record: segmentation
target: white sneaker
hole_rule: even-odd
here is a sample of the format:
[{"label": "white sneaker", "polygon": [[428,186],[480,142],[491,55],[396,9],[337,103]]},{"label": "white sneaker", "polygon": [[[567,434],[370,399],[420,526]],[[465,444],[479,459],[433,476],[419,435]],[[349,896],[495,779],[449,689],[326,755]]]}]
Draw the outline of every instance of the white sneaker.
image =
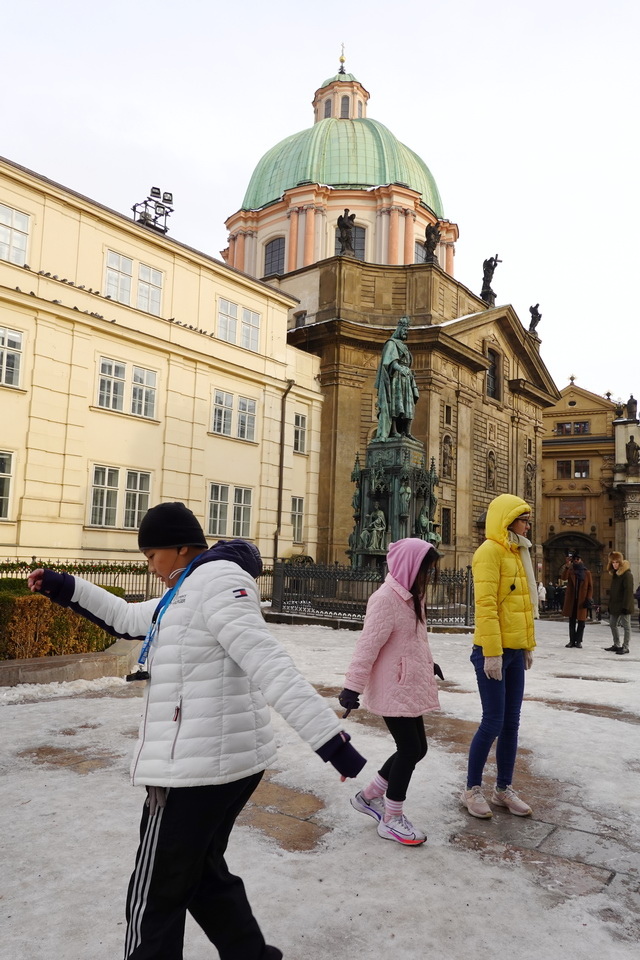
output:
[{"label": "white sneaker", "polygon": [[385,839],[393,840],[404,845],[418,845],[424,843],[427,839],[426,835],[413,826],[409,820],[404,816],[393,817],[388,821],[381,820],[378,826],[377,831],[379,836]]},{"label": "white sneaker", "polygon": [[498,788],[494,788],[491,800],[493,804],[507,808],[513,814],[519,816],[528,816],[532,814],[532,808],[517,795],[510,785],[503,790],[499,790]]},{"label": "white sneaker", "polygon": [[492,817],[492,812],[483,794],[480,786],[476,785],[467,790],[463,790],[460,797],[460,801],[466,808],[471,815],[477,818],[487,819]]},{"label": "white sneaker", "polygon": [[384,813],[384,797],[375,797],[370,800],[366,799],[361,791],[351,798],[350,802],[353,808],[360,812],[365,814],[373,818],[378,822],[382,820]]}]

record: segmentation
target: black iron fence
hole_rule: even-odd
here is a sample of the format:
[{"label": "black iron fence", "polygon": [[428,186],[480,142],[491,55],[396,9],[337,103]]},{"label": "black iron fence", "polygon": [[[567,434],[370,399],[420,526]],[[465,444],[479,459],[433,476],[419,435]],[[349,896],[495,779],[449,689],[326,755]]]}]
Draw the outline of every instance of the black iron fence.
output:
[{"label": "black iron fence", "polygon": [[[148,573],[146,562],[127,562],[103,560],[49,559],[30,558],[31,560],[8,561],[0,562],[0,578],[19,579],[26,580],[31,570],[42,567],[79,576],[101,586],[117,586],[124,590],[125,600],[136,602],[161,596],[164,589],[162,582]],[[271,597],[273,577],[273,570],[266,568],[258,579],[258,584],[262,601],[269,601]]]},{"label": "black iron fence", "polygon": [[161,582],[149,574],[146,562],[126,562],[105,560],[45,559],[35,557],[30,560],[0,562],[0,578],[17,579],[25,580],[31,571],[39,567],[45,567],[60,572],[68,572],[102,586],[116,586],[122,588],[126,599],[130,601],[138,601],[161,596],[164,588]]},{"label": "black iron fence", "polygon": [[[364,619],[368,599],[384,579],[380,571],[336,565],[299,565],[277,562],[274,567],[271,609],[275,612],[291,613],[301,615],[337,618],[359,621]],[[428,621],[435,625],[473,625],[473,584],[470,567],[462,570],[441,570],[437,582],[429,584],[427,594]]]},{"label": "black iron fence", "polygon": [[[301,565],[277,562],[273,569],[266,568],[257,581],[262,601],[271,603],[272,611],[361,621],[364,617],[368,599],[384,579],[380,571],[336,565]],[[0,561],[0,578],[25,579],[31,570],[42,566],[76,575],[102,586],[117,586],[123,589],[125,598],[134,602],[161,596],[164,588],[160,580],[148,573],[145,563],[95,560],[55,560],[33,558],[29,561]],[[427,592],[428,621],[434,624],[473,625],[473,586],[471,567],[460,570],[440,570],[437,583],[429,584]]]}]

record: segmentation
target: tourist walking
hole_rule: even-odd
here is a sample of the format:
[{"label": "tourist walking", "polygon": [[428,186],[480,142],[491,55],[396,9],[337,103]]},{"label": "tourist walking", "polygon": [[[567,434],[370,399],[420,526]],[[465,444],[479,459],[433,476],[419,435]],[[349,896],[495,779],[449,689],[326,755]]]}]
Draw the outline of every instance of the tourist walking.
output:
[{"label": "tourist walking", "polygon": [[433,661],[428,641],[425,606],[426,585],[431,572],[436,569],[438,554],[432,544],[418,538],[405,538],[390,544],[387,556],[388,574],[383,584],[369,599],[364,624],[348,669],[339,701],[348,713],[362,705],[371,712],[382,717],[395,742],[396,750],[384,763],[370,784],[352,798],[352,807],[376,820],[378,836],[407,845],[418,845],[426,841],[426,835],[409,821],[403,813],[403,806],[415,766],[426,754],[428,748],[423,717],[424,712],[440,709],[435,674],[442,677],[440,669]]},{"label": "tourist walking", "polygon": [[564,568],[561,572],[561,579],[566,580],[566,588],[563,605],[563,615],[569,617],[569,641],[565,646],[569,648],[581,648],[587,615],[593,604],[593,587],[591,574],[582,561],[581,557],[577,554],[567,554]]},{"label": "tourist walking", "polygon": [[256,547],[244,541],[221,542],[209,549],[197,517],[182,503],[162,503],[150,509],[142,519],[137,540],[150,569],[168,588],[162,598],[132,604],[83,579],[45,569],[33,570],[28,579],[30,588],[98,623],[115,636],[144,641],[137,672],[126,679],[140,680],[146,684],[146,701],[131,770],[132,783],[146,788],[135,867],[127,892],[125,960],[182,960],[186,912],[191,913],[223,960],[281,960],[280,949],[267,945],[249,904],[242,880],[229,872],[224,856],[233,824],[277,754],[269,707],[273,706],[325,762],[330,761],[343,778],[357,776],[366,761],[353,749],[335,714],[297,670],[290,657],[265,627],[255,580],[263,567]]},{"label": "tourist walking", "polygon": [[462,791],[461,802],[473,817],[492,818],[492,810],[482,791],[483,772],[492,746],[496,740],[496,783],[491,796],[491,803],[519,816],[531,815],[531,807],[517,795],[512,786],[517,750],[521,708],[525,683],[525,671],[531,667],[535,644],[534,621],[538,616],[538,595],[530,554],[531,543],[526,536],[530,527],[530,508],[525,500],[505,493],[490,502],[486,518],[486,539],[476,551],[472,562],[475,598],[475,627],[471,660],[475,670],[482,708],[481,723],[471,743],[468,760],[466,789]]},{"label": "tourist walking", "polygon": [[[634,611],[634,592],[633,577],[629,563],[620,551],[613,551],[609,553],[607,571],[612,576],[609,601],[609,623],[612,634],[613,642],[612,646],[605,648],[608,652],[614,652],[621,655],[628,654],[631,635],[631,616]],[[624,633],[621,641],[618,631],[620,627]]]}]

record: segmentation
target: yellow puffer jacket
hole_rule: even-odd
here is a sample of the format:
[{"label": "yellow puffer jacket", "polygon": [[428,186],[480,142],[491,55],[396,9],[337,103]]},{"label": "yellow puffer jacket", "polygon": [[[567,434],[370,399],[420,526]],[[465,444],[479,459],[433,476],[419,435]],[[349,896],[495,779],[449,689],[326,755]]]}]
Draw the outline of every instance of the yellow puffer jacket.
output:
[{"label": "yellow puffer jacket", "polygon": [[503,494],[492,501],[487,509],[486,526],[487,538],[475,552],[472,563],[475,597],[475,622],[474,643],[481,646],[485,657],[501,656],[504,648],[531,649],[535,648],[534,618],[528,581],[518,544],[510,542],[508,528],[515,519],[531,509],[525,501],[510,494]]}]

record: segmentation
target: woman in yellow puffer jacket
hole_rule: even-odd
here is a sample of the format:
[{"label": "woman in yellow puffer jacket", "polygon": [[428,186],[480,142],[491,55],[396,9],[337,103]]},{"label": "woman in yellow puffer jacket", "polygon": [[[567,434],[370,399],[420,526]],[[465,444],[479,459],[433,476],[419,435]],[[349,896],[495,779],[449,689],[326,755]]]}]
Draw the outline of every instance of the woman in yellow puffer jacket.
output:
[{"label": "woman in yellow puffer jacket", "polygon": [[532,651],[535,646],[534,620],[538,615],[537,587],[530,556],[531,542],[526,538],[530,525],[530,506],[519,497],[503,493],[489,504],[486,520],[486,539],[472,557],[475,597],[475,624],[474,643],[471,659],[475,669],[482,706],[482,721],[471,743],[468,765],[467,788],[462,792],[461,801],[472,816],[490,819],[492,811],[482,792],[482,775],[493,742],[497,739],[496,752],[497,780],[490,802],[520,816],[531,815],[531,808],[517,796],[511,785],[517,750],[521,706],[524,693],[524,676],[532,661]]}]

